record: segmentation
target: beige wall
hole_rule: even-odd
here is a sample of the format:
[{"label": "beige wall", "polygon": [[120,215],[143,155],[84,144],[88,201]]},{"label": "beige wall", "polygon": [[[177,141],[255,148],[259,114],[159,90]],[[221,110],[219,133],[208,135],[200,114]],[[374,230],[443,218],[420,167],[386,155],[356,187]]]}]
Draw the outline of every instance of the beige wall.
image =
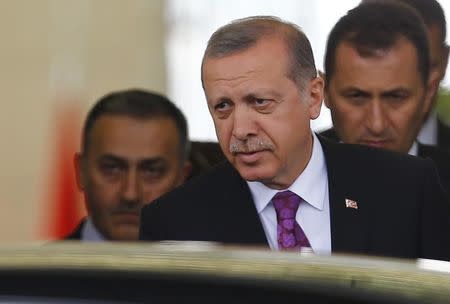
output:
[{"label": "beige wall", "polygon": [[165,93],[165,85],[163,0],[16,0],[0,0],[0,94],[1,98],[0,135],[2,139],[0,165],[0,221],[2,225],[0,232],[0,242],[37,240],[39,228],[42,224],[42,209],[45,205],[44,201],[47,196],[52,165],[56,127],[57,107],[64,108],[71,102],[83,117],[95,99],[110,91],[130,87],[142,87]]}]

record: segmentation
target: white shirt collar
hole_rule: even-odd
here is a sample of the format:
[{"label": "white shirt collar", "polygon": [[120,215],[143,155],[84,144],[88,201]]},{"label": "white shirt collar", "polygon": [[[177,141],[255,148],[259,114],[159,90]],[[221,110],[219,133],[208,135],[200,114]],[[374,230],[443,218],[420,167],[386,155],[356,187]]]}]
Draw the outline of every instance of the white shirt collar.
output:
[{"label": "white shirt collar", "polygon": [[106,241],[106,240],[103,236],[97,229],[94,225],[93,221],[89,216],[82,228],[81,235],[81,239],[82,241],[93,242],[99,242]]},{"label": "white shirt collar", "polygon": [[438,131],[437,114],[435,109],[433,109],[433,110],[429,115],[427,119],[423,125],[417,137],[418,141],[424,144],[431,145],[436,145],[438,140],[438,136],[437,135]]},{"label": "white shirt collar", "polygon": [[414,141],[414,142],[410,149],[408,153],[409,155],[418,156],[418,145],[417,141]]},{"label": "white shirt collar", "polygon": [[[327,189],[326,185],[327,181],[327,173],[324,154],[322,147],[316,135],[312,132],[313,140],[313,147],[311,157],[307,165],[303,171],[289,188],[284,190],[289,190],[299,195],[302,199],[315,208],[319,210],[323,210],[324,206],[323,198]],[[267,206],[275,194],[281,190],[272,189],[259,182],[246,181],[249,187],[258,213],[261,213],[263,209]]]}]

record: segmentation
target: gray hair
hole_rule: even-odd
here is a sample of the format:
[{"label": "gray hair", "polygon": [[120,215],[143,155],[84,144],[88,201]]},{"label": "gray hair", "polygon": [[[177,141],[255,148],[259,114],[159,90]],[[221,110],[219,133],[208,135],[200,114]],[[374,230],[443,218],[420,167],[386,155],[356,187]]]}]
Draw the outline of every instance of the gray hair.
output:
[{"label": "gray hair", "polygon": [[279,18],[271,16],[254,16],[235,20],[215,31],[209,40],[203,57],[202,66],[202,84],[203,82],[203,65],[206,58],[219,58],[231,55],[238,52],[243,51],[255,45],[261,39],[268,36],[281,35],[287,47],[289,59],[288,68],[288,77],[294,81],[302,90],[306,83],[317,76],[317,71],[315,65],[312,49],[309,40],[300,28],[295,24],[284,21]]}]

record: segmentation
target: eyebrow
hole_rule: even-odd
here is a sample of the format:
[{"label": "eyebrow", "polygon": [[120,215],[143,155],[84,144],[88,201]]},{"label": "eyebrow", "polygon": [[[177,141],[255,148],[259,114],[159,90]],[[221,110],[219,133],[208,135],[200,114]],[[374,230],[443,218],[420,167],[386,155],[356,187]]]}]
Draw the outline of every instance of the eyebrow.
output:
[{"label": "eyebrow", "polygon": [[366,96],[370,96],[371,94],[371,93],[365,90],[355,87],[347,87],[340,90],[339,91],[340,94],[343,95],[351,93],[358,93]]},{"label": "eyebrow", "polygon": [[384,96],[388,96],[394,94],[409,94],[411,90],[406,88],[400,87],[399,88],[395,88],[390,90],[384,91],[383,91],[381,95]]},{"label": "eyebrow", "polygon": [[167,160],[162,157],[156,157],[154,158],[150,158],[139,160],[138,163],[139,166],[148,166],[161,165],[165,165],[169,162]]},{"label": "eyebrow", "polygon": [[[157,156],[157,157],[150,158],[146,158],[138,159],[138,164],[139,166],[144,165],[151,165],[164,164],[167,162],[165,158]],[[128,160],[125,158],[112,154],[105,154],[98,158],[99,161],[112,161],[117,162],[123,164],[127,164]]]},{"label": "eyebrow", "polygon": [[272,89],[265,89],[261,88],[263,89],[258,89],[255,91],[250,92],[245,95],[243,99],[248,100],[257,97],[264,97],[268,95],[271,97],[278,99],[279,99],[282,97],[281,93],[278,92]]},{"label": "eyebrow", "polygon": [[[340,90],[339,93],[342,94],[354,93],[355,92],[359,93],[363,95],[372,95],[372,93],[363,89],[362,89],[355,87],[347,87]],[[398,87],[394,88],[385,90],[382,90],[381,94],[382,96],[387,95],[389,95],[395,93],[409,93],[410,91],[410,89],[403,87]]]},{"label": "eyebrow", "polygon": [[112,154],[102,154],[98,159],[98,161],[112,161],[116,162],[125,163],[127,162],[126,159],[123,158]]}]

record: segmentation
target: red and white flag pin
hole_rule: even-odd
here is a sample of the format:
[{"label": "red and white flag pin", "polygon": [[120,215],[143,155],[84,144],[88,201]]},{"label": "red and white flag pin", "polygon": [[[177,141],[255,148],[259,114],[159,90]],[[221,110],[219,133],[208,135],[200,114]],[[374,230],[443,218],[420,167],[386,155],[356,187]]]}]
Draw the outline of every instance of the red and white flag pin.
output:
[{"label": "red and white flag pin", "polygon": [[356,201],[349,199],[345,199],[345,204],[347,209],[348,208],[358,209],[358,205]]}]

